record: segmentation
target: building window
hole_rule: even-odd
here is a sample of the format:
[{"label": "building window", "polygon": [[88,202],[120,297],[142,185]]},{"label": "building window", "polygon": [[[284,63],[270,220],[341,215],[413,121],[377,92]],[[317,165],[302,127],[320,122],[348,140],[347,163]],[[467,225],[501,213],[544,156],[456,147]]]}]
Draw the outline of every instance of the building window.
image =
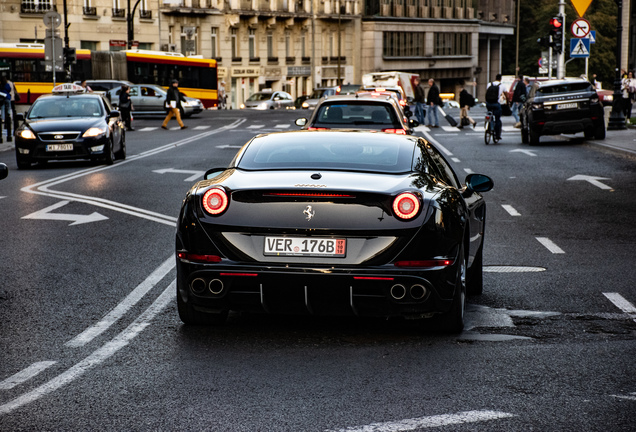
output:
[{"label": "building window", "polygon": [[291,43],[291,35],[289,31],[286,31],[285,34],[285,55],[286,57],[290,57],[292,56]]},{"label": "building window", "polygon": [[435,33],[434,38],[434,55],[436,56],[471,55],[471,33]]},{"label": "building window", "polygon": [[188,56],[197,54],[197,49],[198,31],[197,27],[191,26],[182,26],[181,31],[181,46],[182,54]]},{"label": "building window", "polygon": [[54,9],[51,3],[51,0],[22,0],[21,5],[21,13],[45,13],[49,11]]},{"label": "building window", "polygon": [[424,52],[425,32],[383,32],[383,57],[387,58],[396,57],[424,57]]},{"label": "building window", "polygon": [[300,43],[301,57],[307,57],[306,53],[307,33],[308,32],[304,31],[301,34],[300,39]]},{"label": "building window", "polygon": [[249,59],[254,59],[257,57],[256,52],[256,30],[250,28],[249,31],[248,39],[248,43]]},{"label": "building window", "polygon": [[218,57],[217,52],[218,54],[218,28],[212,26],[211,31],[211,58],[216,58]]},{"label": "building window", "polygon": [[238,58],[239,56],[238,35],[238,29],[236,28],[231,28],[231,48],[232,58]]},{"label": "building window", "polygon": [[99,42],[93,41],[80,41],[80,49],[85,49],[93,51],[97,51],[98,43]]},{"label": "building window", "polygon": [[267,54],[268,58],[272,58],[275,57],[274,48],[274,36],[272,31],[268,31],[267,34]]}]

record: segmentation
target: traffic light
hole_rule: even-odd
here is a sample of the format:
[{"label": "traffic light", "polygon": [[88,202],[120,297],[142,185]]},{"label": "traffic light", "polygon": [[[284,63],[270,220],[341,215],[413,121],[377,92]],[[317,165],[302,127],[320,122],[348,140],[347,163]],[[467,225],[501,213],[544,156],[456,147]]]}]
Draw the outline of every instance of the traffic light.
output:
[{"label": "traffic light", "polygon": [[563,33],[564,21],[563,16],[559,16],[553,17],[550,21],[551,30],[550,32],[552,36],[553,47],[556,52],[560,54],[563,49]]},{"label": "traffic light", "polygon": [[63,52],[65,65],[75,65],[77,61],[76,53],[76,49],[73,47],[64,47]]}]

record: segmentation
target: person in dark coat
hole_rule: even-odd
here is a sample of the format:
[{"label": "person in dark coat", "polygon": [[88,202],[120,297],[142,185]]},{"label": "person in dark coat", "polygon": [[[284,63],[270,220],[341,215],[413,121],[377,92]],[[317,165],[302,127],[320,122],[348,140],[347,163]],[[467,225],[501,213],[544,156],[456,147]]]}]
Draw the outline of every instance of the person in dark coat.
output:
[{"label": "person in dark coat", "polygon": [[164,129],[168,129],[167,126],[168,123],[173,116],[176,117],[177,121],[182,129],[187,128],[182,121],[180,113],[179,105],[181,101],[185,102],[185,98],[178,88],[178,80],[174,79],[172,82],[171,86],[167,91],[166,104],[166,108],[168,112],[163,122],[161,127]]},{"label": "person in dark coat", "polygon": [[135,131],[132,127],[131,120],[132,122],[131,114],[132,108],[133,110],[132,102],[130,98],[130,87],[127,85],[122,85],[122,87],[119,96],[119,109],[123,120],[125,124],[128,131]]},{"label": "person in dark coat", "polygon": [[429,127],[439,128],[439,121],[437,111],[437,107],[441,102],[439,89],[435,83],[434,79],[430,78],[428,82],[429,84],[429,89],[426,102],[427,104],[427,121]]},{"label": "person in dark coat", "polygon": [[464,125],[472,124],[473,128],[475,127],[476,121],[469,116],[469,109],[475,105],[475,100],[474,96],[469,93],[464,87],[459,95],[460,111],[460,124],[457,128],[463,128]]},{"label": "person in dark coat", "polygon": [[413,83],[414,96],[415,110],[415,115],[418,122],[422,125],[424,125],[426,112],[425,105],[425,96],[423,88],[420,85],[420,78],[414,78]]}]

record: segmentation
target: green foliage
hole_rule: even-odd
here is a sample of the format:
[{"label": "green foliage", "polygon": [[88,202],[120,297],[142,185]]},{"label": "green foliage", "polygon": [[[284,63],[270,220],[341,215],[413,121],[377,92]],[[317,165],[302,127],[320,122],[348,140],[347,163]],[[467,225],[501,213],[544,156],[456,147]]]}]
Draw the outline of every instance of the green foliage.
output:
[{"label": "green foliage", "polygon": [[[615,78],[616,54],[617,6],[614,0],[594,0],[583,17],[590,22],[592,30],[596,31],[596,43],[591,45],[589,63],[589,75],[597,74],[597,79],[603,82],[605,88],[611,89]],[[544,48],[537,43],[537,38],[546,37],[549,33],[550,27],[549,23],[550,19],[558,14],[558,2],[554,0],[521,0],[519,19],[519,68],[521,73],[531,76],[538,76],[538,61]],[[516,35],[504,38],[502,63],[503,67],[503,74],[515,74],[516,54]],[[564,48],[566,61],[570,59],[569,55],[571,34],[570,30],[571,24],[579,15],[568,1],[565,6],[566,20],[565,31],[566,37]],[[574,59],[566,64],[566,76],[579,76],[585,73],[585,59]]]}]

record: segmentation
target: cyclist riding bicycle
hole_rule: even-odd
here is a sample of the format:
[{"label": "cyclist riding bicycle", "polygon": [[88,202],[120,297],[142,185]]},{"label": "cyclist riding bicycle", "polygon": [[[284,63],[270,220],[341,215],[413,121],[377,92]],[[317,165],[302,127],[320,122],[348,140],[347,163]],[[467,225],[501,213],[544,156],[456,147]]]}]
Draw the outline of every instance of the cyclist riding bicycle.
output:
[{"label": "cyclist riding bicycle", "polygon": [[501,101],[505,91],[501,83],[502,74],[497,74],[495,79],[496,80],[488,84],[486,94],[486,106],[488,111],[492,112],[495,118],[495,132],[497,140],[501,140],[502,124],[501,120],[502,110],[500,102]]}]

